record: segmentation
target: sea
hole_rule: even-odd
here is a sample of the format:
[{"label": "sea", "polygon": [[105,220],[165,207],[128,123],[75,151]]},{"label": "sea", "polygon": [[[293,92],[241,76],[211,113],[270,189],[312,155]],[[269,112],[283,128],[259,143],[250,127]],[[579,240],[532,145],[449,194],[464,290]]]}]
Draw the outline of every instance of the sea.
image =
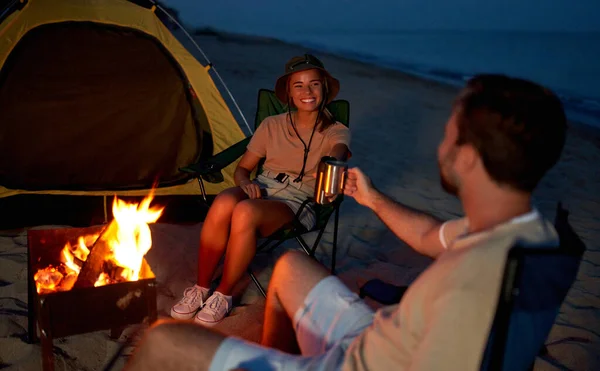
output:
[{"label": "sea", "polygon": [[394,69],[425,78],[459,86],[476,73],[501,73],[529,79],[549,87],[561,97],[569,119],[587,125],[600,129],[600,32],[564,32],[461,30],[363,30],[351,29],[287,30],[278,28],[273,30],[265,29],[247,33],[256,36],[266,36],[301,45],[314,50],[330,53],[388,68]]}]

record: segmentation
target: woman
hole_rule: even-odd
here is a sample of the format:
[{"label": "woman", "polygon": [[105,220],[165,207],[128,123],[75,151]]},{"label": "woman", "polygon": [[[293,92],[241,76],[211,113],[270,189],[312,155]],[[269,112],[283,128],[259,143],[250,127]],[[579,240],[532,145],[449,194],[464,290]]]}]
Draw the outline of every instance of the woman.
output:
[{"label": "woman", "polygon": [[[207,215],[201,232],[197,284],[184,290],[184,296],[171,310],[172,317],[180,319],[190,319],[194,316],[196,322],[210,326],[220,322],[232,309],[232,291],[234,286],[245,273],[256,252],[257,237],[268,236],[284,225],[291,223],[304,200],[314,194],[316,170],[323,156],[330,156],[345,161],[349,152],[350,133],[347,127],[336,121],[324,106],[333,100],[339,91],[339,82],[326,71],[321,61],[314,56],[307,55],[290,59],[285,67],[285,73],[277,80],[275,89],[276,97],[292,108],[286,113],[266,118],[257,129],[250,142],[234,173],[234,181],[239,186],[222,191],[216,198]],[[308,204],[301,211],[299,219],[306,229],[313,229],[316,219],[312,206]],[[222,278],[216,290],[210,296],[209,287],[217,266],[224,253],[225,259]],[[254,180],[250,180],[250,175],[264,157],[263,173]]]}]

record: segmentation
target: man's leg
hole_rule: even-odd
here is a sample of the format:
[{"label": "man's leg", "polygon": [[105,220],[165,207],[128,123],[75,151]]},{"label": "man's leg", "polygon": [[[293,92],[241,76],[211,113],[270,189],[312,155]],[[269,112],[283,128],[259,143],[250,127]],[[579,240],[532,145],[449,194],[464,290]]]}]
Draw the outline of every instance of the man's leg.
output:
[{"label": "man's leg", "polygon": [[310,291],[323,279],[330,276],[329,271],[312,258],[303,253],[293,251],[285,254],[277,261],[269,284],[261,344],[265,346],[291,353],[298,353],[299,351],[292,320],[297,311],[301,308]]},{"label": "man's leg", "polygon": [[125,368],[127,371],[144,370],[190,370],[207,371],[217,350],[225,338],[224,336],[207,328],[185,321],[158,321],[145,334]]}]

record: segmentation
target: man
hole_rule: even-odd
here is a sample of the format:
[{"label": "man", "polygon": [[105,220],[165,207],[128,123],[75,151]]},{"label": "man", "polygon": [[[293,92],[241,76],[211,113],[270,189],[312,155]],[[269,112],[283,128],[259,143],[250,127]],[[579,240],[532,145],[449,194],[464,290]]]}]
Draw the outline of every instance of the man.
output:
[{"label": "man", "polygon": [[[177,322],[159,325],[150,330],[129,364],[129,369],[178,368],[221,370],[240,368],[251,370],[305,370],[309,369],[380,370],[479,370],[492,322],[508,250],[517,239],[533,246],[540,243],[558,243],[557,231],[531,206],[531,194],[542,177],[558,160],[565,142],[566,120],[560,100],[551,92],[531,82],[498,75],[480,75],[470,80],[457,99],[438,151],[438,157],[442,187],[460,198],[466,217],[443,223],[428,215],[402,206],[377,190],[359,169],[350,169],[345,193],[372,210],[401,239],[418,251],[437,259],[408,289],[399,305],[385,307],[374,313],[360,299],[320,265],[304,255],[287,253],[276,264],[269,288],[261,346],[220,335],[200,327]],[[516,369],[526,369],[534,359],[539,344],[532,344],[523,357],[510,363]],[[302,355],[291,355],[299,349]]]}]

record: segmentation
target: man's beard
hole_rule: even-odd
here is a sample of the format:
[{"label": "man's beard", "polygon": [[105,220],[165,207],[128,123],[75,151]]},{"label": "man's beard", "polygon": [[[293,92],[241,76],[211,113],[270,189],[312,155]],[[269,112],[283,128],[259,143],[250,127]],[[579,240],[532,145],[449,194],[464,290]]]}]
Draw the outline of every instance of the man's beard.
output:
[{"label": "man's beard", "polygon": [[441,187],[448,193],[452,195],[457,196],[458,194],[458,187],[456,183],[457,182],[452,182],[445,174],[443,170],[442,171],[443,167],[442,162],[438,161],[440,180]]},{"label": "man's beard", "polygon": [[458,194],[458,187],[447,180],[441,171],[440,172],[440,183],[443,189],[448,193],[452,195],[457,196]]}]

